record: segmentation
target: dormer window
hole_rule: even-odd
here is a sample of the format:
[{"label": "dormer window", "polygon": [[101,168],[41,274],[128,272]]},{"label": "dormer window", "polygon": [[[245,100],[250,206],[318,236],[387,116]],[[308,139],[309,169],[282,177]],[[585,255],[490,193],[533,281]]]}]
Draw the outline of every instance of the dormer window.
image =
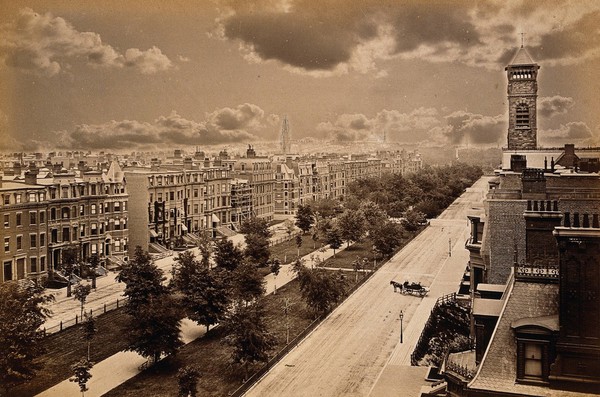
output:
[{"label": "dormer window", "polygon": [[517,345],[517,366],[516,381],[519,383],[542,384],[547,384],[549,375],[550,365],[555,360],[554,345],[558,332],[558,315],[547,316],[532,318],[526,318],[515,321],[510,325],[514,329]]}]

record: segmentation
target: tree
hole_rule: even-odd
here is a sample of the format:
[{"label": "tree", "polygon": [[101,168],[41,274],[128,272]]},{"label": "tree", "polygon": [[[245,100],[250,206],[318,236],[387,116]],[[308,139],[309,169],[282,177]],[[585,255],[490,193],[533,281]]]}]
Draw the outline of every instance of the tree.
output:
[{"label": "tree", "polygon": [[82,329],[84,333],[84,338],[87,342],[87,359],[90,360],[90,348],[91,342],[97,332],[96,321],[92,314],[86,314]]},{"label": "tree", "polygon": [[349,247],[350,242],[356,242],[361,240],[365,232],[365,220],[364,216],[361,211],[353,211],[347,210],[338,217],[337,224],[340,230],[341,236],[346,241]]},{"label": "tree", "polygon": [[152,297],[146,302],[139,305],[135,314],[131,314],[131,321],[127,329],[128,346],[127,350],[134,351],[142,356],[152,360],[155,363],[159,361],[162,355],[167,355],[174,354],[183,344],[179,336],[180,332],[181,313],[172,296],[167,293],[161,295]]},{"label": "tree", "polygon": [[211,325],[217,324],[228,310],[230,302],[230,294],[227,287],[225,274],[223,270],[212,270],[202,267],[197,270],[191,277],[191,281],[187,287],[182,290],[183,294],[183,304],[188,310],[188,317],[200,324],[206,326],[208,332]]},{"label": "tree", "polygon": [[295,239],[295,242],[297,246],[297,255],[299,258],[300,250],[301,245],[302,247],[303,240],[301,235],[297,235]]},{"label": "tree", "polygon": [[293,266],[300,284],[300,289],[302,296],[310,310],[317,316],[326,313],[331,310],[336,303],[339,302],[345,292],[345,285],[341,273],[334,273],[321,268],[310,269],[304,266],[301,261],[297,261]]},{"label": "tree", "polygon": [[274,294],[276,294],[277,289],[276,280],[281,268],[281,264],[280,260],[276,257],[270,261],[270,270],[274,275]]},{"label": "tree", "polygon": [[243,301],[246,304],[260,297],[265,293],[264,280],[258,272],[257,268],[251,264],[244,263],[237,267],[233,274],[232,281],[231,279],[232,295],[233,299],[237,302],[237,306],[240,306]]},{"label": "tree", "polygon": [[197,397],[197,386],[200,375],[200,370],[195,366],[189,365],[179,369],[177,375],[179,390],[178,397]]},{"label": "tree", "polygon": [[240,232],[247,235],[259,235],[267,239],[272,236],[272,232],[268,228],[268,223],[266,219],[257,217],[253,217],[245,220],[241,225]]},{"label": "tree", "polygon": [[249,366],[259,362],[266,362],[268,359],[268,352],[274,347],[275,339],[273,335],[269,331],[265,319],[265,309],[260,301],[253,305],[236,307],[231,313],[224,324],[228,334],[225,339],[226,343],[233,347],[231,358],[233,363],[241,365],[244,369],[244,379],[248,379],[248,372]]},{"label": "tree", "polygon": [[184,251],[179,253],[175,259],[171,272],[172,272],[172,277],[170,283],[174,288],[185,293],[190,287],[192,283],[192,279],[195,274],[200,271],[201,268],[204,267],[202,263],[197,260],[195,255],[190,251]]},{"label": "tree", "polygon": [[74,289],[73,291],[74,299],[79,301],[81,310],[80,319],[84,320],[83,319],[84,304],[85,304],[87,297],[91,292],[91,286],[89,285],[78,284]]},{"label": "tree", "polygon": [[335,216],[340,206],[338,201],[328,198],[325,198],[314,201],[311,205],[311,208],[315,218],[317,224],[321,221],[325,219],[329,219]]},{"label": "tree", "polygon": [[328,230],[328,231],[326,235],[326,243],[333,249],[334,253],[334,258],[335,256],[335,251],[340,248],[343,242],[340,231],[337,227],[333,227]]},{"label": "tree", "polygon": [[205,234],[200,232],[197,244],[201,254],[201,265],[208,268],[210,265],[210,258],[213,252],[213,244],[212,239]]},{"label": "tree", "polygon": [[404,232],[404,228],[398,224],[387,220],[386,222],[373,229],[369,236],[373,244],[377,250],[379,252],[385,256],[389,256],[393,254],[397,247],[401,245]]},{"label": "tree", "polygon": [[292,234],[295,232],[295,226],[293,222],[289,219],[286,219],[284,223],[286,230],[287,236],[288,234],[288,239],[290,239]]},{"label": "tree", "polygon": [[297,209],[296,220],[295,224],[302,230],[304,234],[308,232],[312,226],[314,222],[314,216],[311,207],[308,205],[304,205],[300,204]]},{"label": "tree", "polygon": [[426,220],[425,214],[417,210],[413,209],[409,209],[406,213],[402,221],[402,224],[406,230],[411,231],[416,231],[419,225],[425,222]]},{"label": "tree", "polygon": [[40,283],[33,281],[22,283],[10,281],[0,284],[0,392],[3,387],[8,395],[8,390],[21,383],[31,380],[42,366],[35,359],[46,351],[43,344],[45,334],[40,328],[51,313],[44,305],[54,300],[53,295],[44,295],[44,288]]},{"label": "tree", "polygon": [[248,261],[253,262],[257,267],[262,267],[266,265],[269,259],[270,255],[269,243],[267,239],[263,236],[259,234],[249,234],[245,236],[246,246],[244,253]]},{"label": "tree", "polygon": [[100,260],[98,254],[95,253],[90,256],[89,261],[89,265],[92,275],[92,287],[95,291],[96,289],[96,283],[97,275],[96,271],[100,264]]},{"label": "tree", "polygon": [[84,357],[81,360],[71,366],[71,369],[74,374],[69,380],[78,384],[83,397],[86,391],[90,390],[87,387],[87,383],[92,376],[90,372],[91,368],[93,367],[93,363],[89,361],[90,360]]},{"label": "tree", "polygon": [[360,210],[364,216],[365,222],[365,227],[369,234],[376,228],[387,220],[388,218],[387,214],[377,204],[372,201],[364,201],[360,206]]},{"label": "tree", "polygon": [[126,309],[127,312],[135,316],[140,305],[144,305],[155,297],[164,296],[167,292],[167,288],[163,284],[165,278],[161,269],[156,266],[148,253],[142,250],[138,245],[135,250],[134,257],[129,263],[123,266],[117,278],[118,282],[125,282],[126,285],[124,293],[129,299]]},{"label": "tree", "polygon": [[244,260],[244,254],[242,250],[238,247],[234,246],[232,242],[226,239],[222,239],[217,241],[215,245],[214,252],[214,261],[217,267],[220,267],[232,271],[236,269]]}]

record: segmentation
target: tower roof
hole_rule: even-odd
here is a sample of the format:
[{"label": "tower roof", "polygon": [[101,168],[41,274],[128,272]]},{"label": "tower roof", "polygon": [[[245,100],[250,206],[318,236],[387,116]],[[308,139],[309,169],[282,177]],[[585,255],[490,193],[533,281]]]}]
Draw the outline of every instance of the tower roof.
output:
[{"label": "tower roof", "polygon": [[516,53],[509,65],[534,65],[536,64],[532,59],[530,55],[527,51],[523,46],[521,46]]}]

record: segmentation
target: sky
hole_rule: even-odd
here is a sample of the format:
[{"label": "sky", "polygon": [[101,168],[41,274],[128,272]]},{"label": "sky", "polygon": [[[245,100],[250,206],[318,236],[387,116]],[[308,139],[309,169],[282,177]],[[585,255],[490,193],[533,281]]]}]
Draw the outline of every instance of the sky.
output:
[{"label": "sky", "polygon": [[538,99],[538,142],[546,147],[574,143],[579,146],[600,145],[600,2],[593,0],[518,1],[308,0],[222,1],[213,0],[129,1],[0,0],[0,151],[101,150],[130,151],[212,146],[227,147],[234,144],[278,140],[283,116],[289,120],[292,139],[313,142],[347,143],[385,141],[424,146],[505,146],[507,129],[506,75],[504,69],[522,43],[540,67]]}]

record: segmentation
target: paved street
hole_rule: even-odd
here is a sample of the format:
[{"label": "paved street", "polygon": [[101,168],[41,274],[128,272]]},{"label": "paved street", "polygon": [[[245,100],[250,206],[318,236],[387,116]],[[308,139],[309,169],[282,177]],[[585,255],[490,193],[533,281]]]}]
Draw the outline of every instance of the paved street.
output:
[{"label": "paved street", "polygon": [[[379,384],[391,378],[380,375],[387,366],[401,372],[403,367],[409,372],[410,354],[419,337],[424,324],[435,301],[439,296],[456,291],[466,265],[468,254],[463,245],[469,233],[466,216],[473,207],[480,207],[487,187],[487,178],[482,178],[450,206],[437,220],[433,220],[430,226],[409,244],[339,307],[311,334],[279,363],[258,383],[248,392],[247,396],[357,396],[378,395],[385,385]],[[426,297],[422,298],[394,293],[389,282],[393,279],[401,282],[405,280],[418,281],[432,289]],[[399,344],[400,334],[399,312],[403,310],[403,343]],[[448,257],[449,241],[452,247],[452,256]]]}]

